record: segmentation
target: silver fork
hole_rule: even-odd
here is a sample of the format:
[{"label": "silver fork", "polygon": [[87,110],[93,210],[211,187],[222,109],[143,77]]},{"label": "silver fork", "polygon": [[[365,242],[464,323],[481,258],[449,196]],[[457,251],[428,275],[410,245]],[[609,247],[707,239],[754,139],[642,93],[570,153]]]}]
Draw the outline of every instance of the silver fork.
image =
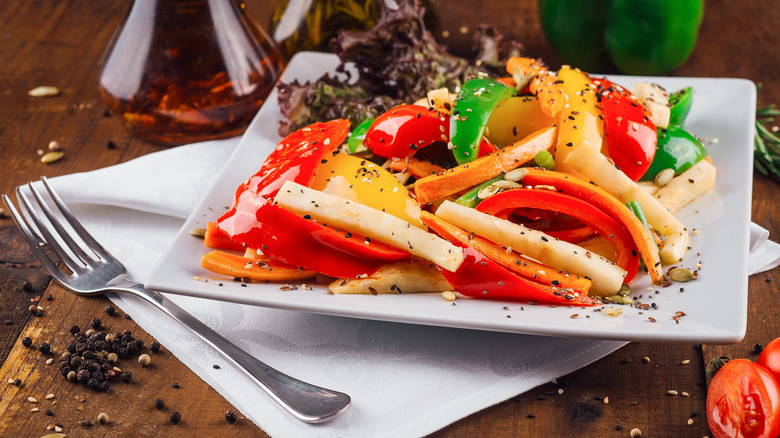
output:
[{"label": "silver fork", "polygon": [[[59,215],[67,221],[83,243],[85,248],[78,244],[49,205],[44,196],[31,182],[26,185],[34,197],[35,207],[19,186],[16,191],[20,209],[26,214],[20,214],[6,194],[2,196],[16,224],[25,237],[33,252],[49,272],[63,285],[73,293],[84,296],[98,295],[108,291],[127,292],[143,298],[186,327],[238,367],[286,410],[300,420],[309,423],[321,423],[329,420],[345,410],[351,402],[350,397],[346,394],[317,386],[298,380],[272,368],[247,353],[214,331],[158,292],[146,289],[143,285],[128,279],[126,268],[110,254],[83,228],[43,176],[42,182]],[[66,273],[57,264],[44,249],[49,247],[72,273]]]}]

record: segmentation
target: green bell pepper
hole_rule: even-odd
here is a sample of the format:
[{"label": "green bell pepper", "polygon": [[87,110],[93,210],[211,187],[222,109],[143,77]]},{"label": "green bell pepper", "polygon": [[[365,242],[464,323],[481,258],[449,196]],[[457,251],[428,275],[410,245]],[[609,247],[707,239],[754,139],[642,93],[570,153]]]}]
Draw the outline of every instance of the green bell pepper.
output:
[{"label": "green bell pepper", "polygon": [[458,164],[463,164],[472,161],[478,157],[480,144],[488,121],[491,115],[500,102],[514,95],[514,88],[507,86],[496,80],[488,77],[478,77],[467,80],[463,85],[455,101],[450,119],[450,147]]},{"label": "green bell pepper", "polygon": [[648,181],[653,180],[660,171],[668,168],[673,169],[676,175],[686,171],[699,161],[708,155],[705,149],[698,139],[681,127],[671,125],[667,128],[661,128],[657,129],[658,135],[657,149],[653,160],[646,173],[642,176],[641,180]]},{"label": "green bell pepper", "polygon": [[608,66],[610,60],[618,70],[626,74],[657,75],[670,71],[680,66],[687,60],[694,48],[704,9],[704,0],[538,0],[540,17],[542,28],[549,42],[558,53],[564,63],[592,72],[603,72]]},{"label": "green bell pepper", "polygon": [[347,141],[348,148],[350,153],[353,154],[357,152],[365,151],[366,149],[364,142],[367,132],[370,127],[375,119],[373,118],[369,118],[358,125],[353,131],[349,137]]},{"label": "green bell pepper", "polygon": [[670,94],[669,98],[670,112],[670,118],[669,125],[674,126],[682,127],[690,111],[693,102],[692,91],[692,87],[687,87]]}]

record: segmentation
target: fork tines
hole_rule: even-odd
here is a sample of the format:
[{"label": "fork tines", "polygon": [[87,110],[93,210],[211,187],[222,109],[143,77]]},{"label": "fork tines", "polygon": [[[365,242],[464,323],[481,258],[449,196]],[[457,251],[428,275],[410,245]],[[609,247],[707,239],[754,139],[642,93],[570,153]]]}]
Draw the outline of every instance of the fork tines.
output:
[{"label": "fork tines", "polygon": [[[47,191],[42,193],[32,181],[24,186],[17,187],[16,192],[20,213],[14,206],[8,196],[3,195],[3,200],[8,207],[12,217],[33,251],[48,271],[54,275],[60,271],[45,249],[50,248],[73,273],[77,274],[90,264],[91,260],[100,259],[105,251],[83,227],[73,215],[52,187],[44,176],[40,181]],[[74,233],[91,249],[94,255],[88,255],[81,246],[74,238]],[[33,202],[26,193],[24,187],[32,194]],[[69,230],[64,226],[63,217],[67,223]],[[54,206],[55,213],[50,205]]]}]

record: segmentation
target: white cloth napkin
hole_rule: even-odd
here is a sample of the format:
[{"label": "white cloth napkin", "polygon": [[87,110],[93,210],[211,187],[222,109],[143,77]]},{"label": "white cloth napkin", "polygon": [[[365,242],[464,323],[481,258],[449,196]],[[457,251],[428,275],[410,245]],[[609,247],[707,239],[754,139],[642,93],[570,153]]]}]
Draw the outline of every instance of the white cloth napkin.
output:
[{"label": "white cloth napkin", "polygon": [[[226,303],[172,295],[167,296],[227,338],[270,365],[308,382],[349,393],[354,402],[350,409],[329,423],[318,425],[303,424],[285,412],[215,352],[139,298],[113,295],[109,297],[144,329],[271,436],[376,437],[424,436],[475,412],[574,371],[622,347],[626,342],[555,338],[432,327],[336,317]],[[131,278],[142,281],[171,242],[184,221],[218,173],[239,139],[234,139],[183,146],[154,153],[126,163],[86,173],[55,178],[50,181],[90,232],[129,268]],[[780,261],[780,246],[768,240],[768,232],[756,225],[752,227],[750,274],[777,266]]]}]

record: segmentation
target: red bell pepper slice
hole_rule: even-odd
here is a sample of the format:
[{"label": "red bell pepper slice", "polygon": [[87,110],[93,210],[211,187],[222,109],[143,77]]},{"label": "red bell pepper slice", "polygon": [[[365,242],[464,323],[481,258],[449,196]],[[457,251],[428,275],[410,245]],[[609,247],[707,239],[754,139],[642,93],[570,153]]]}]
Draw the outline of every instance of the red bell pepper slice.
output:
[{"label": "red bell pepper slice", "polygon": [[313,269],[328,275],[339,277],[351,277],[375,272],[383,262],[398,260],[409,254],[379,242],[367,241],[363,237],[347,238],[337,232],[313,221],[309,221],[270,203],[270,199],[276,194],[283,183],[289,179],[307,186],[324,157],[340,146],[345,140],[349,127],[348,120],[336,120],[325,123],[316,123],[293,133],[283,139],[262,165],[261,170],[238,188],[233,207],[217,220],[218,228],[226,233],[232,240],[248,247],[260,249],[267,255],[291,265]]},{"label": "red bell pepper slice", "polygon": [[[654,238],[648,230],[627,206],[610,194],[594,184],[575,176],[559,172],[532,168],[527,168],[527,172],[523,179],[523,184],[527,186],[545,185],[554,187],[560,192],[568,194],[592,204],[617,221],[629,232],[645,265],[654,284],[661,284],[662,278],[661,263],[657,245]],[[636,272],[628,272],[624,280],[627,284],[634,276]]]},{"label": "red bell pepper slice", "polygon": [[390,109],[377,117],[367,131],[364,140],[364,145],[375,154],[387,158],[413,156],[418,150],[435,142],[440,141],[446,142],[449,138],[449,117],[443,115],[437,111],[422,107],[418,105],[405,104]]},{"label": "red bell pepper slice", "polygon": [[[359,245],[370,246],[357,238],[343,238],[328,235],[328,229],[320,224],[290,212],[276,205],[266,202],[257,209],[255,226],[245,230],[233,238],[248,242],[256,242],[258,246],[250,245],[261,250],[264,254],[291,265],[313,270],[330,276],[344,278],[354,278],[363,274],[371,275],[379,269],[383,261],[378,259],[369,259],[365,257],[367,250]],[[364,252],[358,256],[348,250],[358,247]],[[379,242],[370,242],[374,245]]]},{"label": "red bell pepper slice", "polygon": [[629,273],[636,273],[639,266],[639,259],[636,246],[631,236],[625,228],[608,215],[593,205],[583,200],[570,195],[545,189],[521,188],[500,192],[482,201],[475,209],[495,216],[504,215],[518,208],[536,208],[568,215],[575,218],[595,230],[612,244],[615,250],[617,265],[624,269]]},{"label": "red bell pepper slice", "polygon": [[571,291],[553,286],[546,286],[525,279],[509,271],[474,249],[466,247],[463,253],[465,259],[457,271],[451,272],[441,268],[439,270],[456,291],[468,297],[484,299],[538,302],[564,305],[591,306],[598,304],[592,297],[580,295]]},{"label": "red bell pepper slice", "polygon": [[599,79],[594,82],[598,84],[598,94],[605,119],[605,130],[609,156],[620,169],[635,182],[645,174],[652,163],[656,151],[657,141],[656,127],[648,112],[640,101],[624,88],[605,79]]},{"label": "red bell pepper slice", "polygon": [[[390,109],[377,117],[368,129],[363,140],[364,145],[375,154],[387,158],[402,158],[414,156],[419,150],[436,142],[448,142],[450,130],[450,116],[434,110],[411,104],[405,104]],[[480,142],[477,156],[484,156],[499,149],[484,137]]]},{"label": "red bell pepper slice", "polygon": [[[232,208],[217,220],[218,227],[234,239],[256,225],[255,212],[269,199],[273,198],[284,183],[289,180],[308,186],[323,158],[341,145],[347,137],[350,125],[348,120],[341,119],[322,123],[315,123],[292,133],[283,139],[268,156],[257,173],[237,188]],[[252,247],[257,247],[249,242],[242,242]]]}]

